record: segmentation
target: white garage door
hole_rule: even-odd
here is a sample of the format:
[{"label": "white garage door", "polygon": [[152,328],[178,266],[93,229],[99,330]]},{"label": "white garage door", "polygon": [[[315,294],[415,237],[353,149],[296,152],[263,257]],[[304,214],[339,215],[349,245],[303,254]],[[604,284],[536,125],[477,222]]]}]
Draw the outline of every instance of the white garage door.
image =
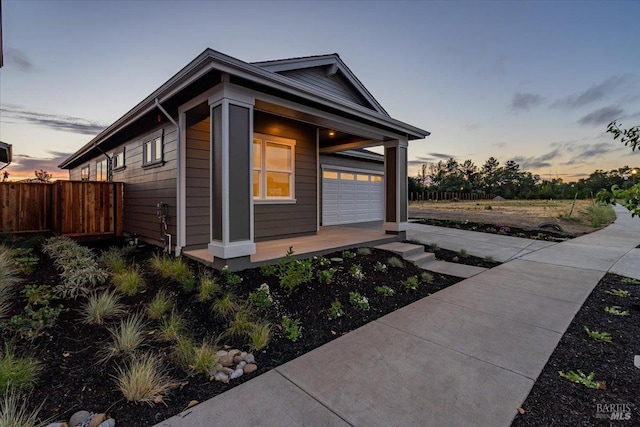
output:
[{"label": "white garage door", "polygon": [[333,225],[383,220],[383,184],[382,175],[367,173],[330,170],[324,169],[322,179],[322,225]]}]

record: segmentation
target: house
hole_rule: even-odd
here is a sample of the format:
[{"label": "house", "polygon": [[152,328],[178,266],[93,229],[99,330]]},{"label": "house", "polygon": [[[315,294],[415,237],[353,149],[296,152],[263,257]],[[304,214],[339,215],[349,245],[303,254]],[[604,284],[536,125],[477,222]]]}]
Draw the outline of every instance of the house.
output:
[{"label": "house", "polygon": [[[124,208],[124,230],[150,242],[169,246],[177,255],[186,250],[207,248],[218,266],[237,263],[255,253],[257,242],[316,234],[321,226],[351,222],[381,220],[387,233],[404,236],[407,220],[407,142],[427,137],[429,132],[392,118],[336,54],[250,63],[207,49],[154,92],[59,165],[68,170],[70,180],[111,180],[125,183]],[[385,147],[383,157],[362,149],[375,146]]]}]

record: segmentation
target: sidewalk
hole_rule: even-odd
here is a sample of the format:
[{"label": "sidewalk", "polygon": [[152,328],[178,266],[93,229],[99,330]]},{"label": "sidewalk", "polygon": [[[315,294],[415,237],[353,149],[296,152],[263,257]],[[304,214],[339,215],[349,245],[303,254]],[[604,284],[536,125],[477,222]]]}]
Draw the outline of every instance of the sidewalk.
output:
[{"label": "sidewalk", "polygon": [[[611,268],[640,276],[640,250],[634,249],[640,242],[640,220],[617,208],[618,220],[611,226],[586,236],[540,249],[454,285],[381,318],[246,383],[163,422],[157,426],[239,425],[314,426],[321,425],[352,426],[508,426],[564,332],[590,292],[604,274]],[[464,247],[471,253],[469,244]]]}]

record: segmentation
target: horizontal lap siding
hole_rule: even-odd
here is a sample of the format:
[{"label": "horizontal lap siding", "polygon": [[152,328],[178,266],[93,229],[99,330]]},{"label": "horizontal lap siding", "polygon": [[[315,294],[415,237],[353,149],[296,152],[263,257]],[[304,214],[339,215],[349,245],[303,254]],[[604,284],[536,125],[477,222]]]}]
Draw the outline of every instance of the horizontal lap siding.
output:
[{"label": "horizontal lap siding", "polygon": [[298,201],[294,204],[254,204],[254,223],[255,241],[263,241],[302,235],[314,234],[317,230],[317,182],[316,159],[316,127],[256,111],[254,122],[254,132],[296,140],[295,155],[295,196]]},{"label": "horizontal lap siding", "polygon": [[209,226],[210,214],[210,196],[209,192],[210,182],[210,171],[209,167],[210,153],[210,118],[206,119],[189,127],[186,132],[186,156],[187,160],[186,177],[186,245],[190,247],[199,246],[205,247],[210,241],[210,230]]},{"label": "horizontal lap siding", "polygon": [[[164,129],[164,166],[146,169],[142,169],[142,144],[160,128],[155,129],[108,152],[109,156],[125,147],[125,169],[113,172],[113,180],[117,182],[124,182],[123,231],[130,233],[136,233],[141,239],[158,244],[162,244],[161,225],[156,213],[156,203],[165,202],[169,207],[169,213],[167,233],[171,234],[175,244],[176,228],[176,217],[177,135],[176,128],[172,125],[166,125]],[[83,166],[90,165],[90,179],[95,179],[95,162],[101,160],[105,157],[101,155],[73,169],[70,174],[71,179],[80,179],[80,171]]]},{"label": "horizontal lap siding", "polygon": [[291,78],[316,87],[323,91],[366,107],[371,109],[371,106],[365,101],[361,95],[351,88],[351,84],[345,79],[340,72],[330,76],[327,76],[325,67],[310,68],[295,70],[281,72],[281,74]]}]

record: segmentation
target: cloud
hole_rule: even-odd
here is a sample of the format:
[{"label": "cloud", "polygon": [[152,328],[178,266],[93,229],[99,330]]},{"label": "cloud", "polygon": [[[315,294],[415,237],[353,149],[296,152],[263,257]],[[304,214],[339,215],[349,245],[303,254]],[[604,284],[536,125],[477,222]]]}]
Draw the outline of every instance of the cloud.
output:
[{"label": "cloud", "polygon": [[26,72],[32,72],[35,68],[24,52],[18,49],[12,48],[6,48],[5,53],[5,66],[15,66],[20,70]]},{"label": "cloud", "polygon": [[632,80],[632,76],[627,74],[623,75],[613,76],[598,84],[594,85],[583,91],[577,94],[573,94],[562,98],[554,102],[551,106],[569,108],[578,108],[601,100],[605,98],[617,89]]},{"label": "cloud", "polygon": [[471,131],[477,129],[481,126],[480,123],[468,123],[470,124],[465,124],[465,127],[467,131]]},{"label": "cloud", "polygon": [[64,160],[69,157],[72,153],[68,153],[55,151],[47,151],[46,156],[40,157],[18,153],[13,155],[13,161],[6,170],[10,173],[10,179],[22,179],[34,176],[34,171],[42,169],[54,174],[54,178],[68,178],[68,172],[58,169],[58,165]]},{"label": "cloud", "polygon": [[428,153],[428,155],[437,159],[443,160],[447,160],[450,158],[455,158],[456,156],[454,155],[442,153]]},{"label": "cloud", "polygon": [[600,125],[607,124],[616,119],[620,119],[624,112],[625,111],[620,108],[616,106],[608,106],[594,111],[582,117],[577,122],[584,125]]},{"label": "cloud", "polygon": [[515,157],[510,159],[521,165],[522,169],[526,170],[533,169],[538,169],[551,166],[552,165],[551,161],[561,156],[562,154],[560,147],[539,156],[526,157],[522,156]]},{"label": "cloud", "polygon": [[567,143],[560,149],[564,149],[571,154],[571,158],[567,162],[561,163],[561,165],[568,166],[577,164],[581,165],[594,163],[599,158],[609,153],[625,149],[625,147],[611,142],[597,142],[599,143],[587,144],[579,144],[579,145]]},{"label": "cloud", "polygon": [[527,111],[533,108],[538,106],[544,102],[544,98],[539,95],[531,93],[514,93],[510,106],[513,111]]},{"label": "cloud", "polygon": [[492,144],[492,146],[494,146],[498,148],[503,148],[507,146],[507,142],[497,142]]},{"label": "cloud", "polygon": [[0,107],[0,111],[3,122],[9,122],[5,118],[13,119],[24,122],[32,123],[39,126],[50,128],[56,130],[64,131],[94,136],[103,130],[107,125],[97,122],[77,117],[61,115],[46,114],[33,111],[29,111],[17,106]]}]

